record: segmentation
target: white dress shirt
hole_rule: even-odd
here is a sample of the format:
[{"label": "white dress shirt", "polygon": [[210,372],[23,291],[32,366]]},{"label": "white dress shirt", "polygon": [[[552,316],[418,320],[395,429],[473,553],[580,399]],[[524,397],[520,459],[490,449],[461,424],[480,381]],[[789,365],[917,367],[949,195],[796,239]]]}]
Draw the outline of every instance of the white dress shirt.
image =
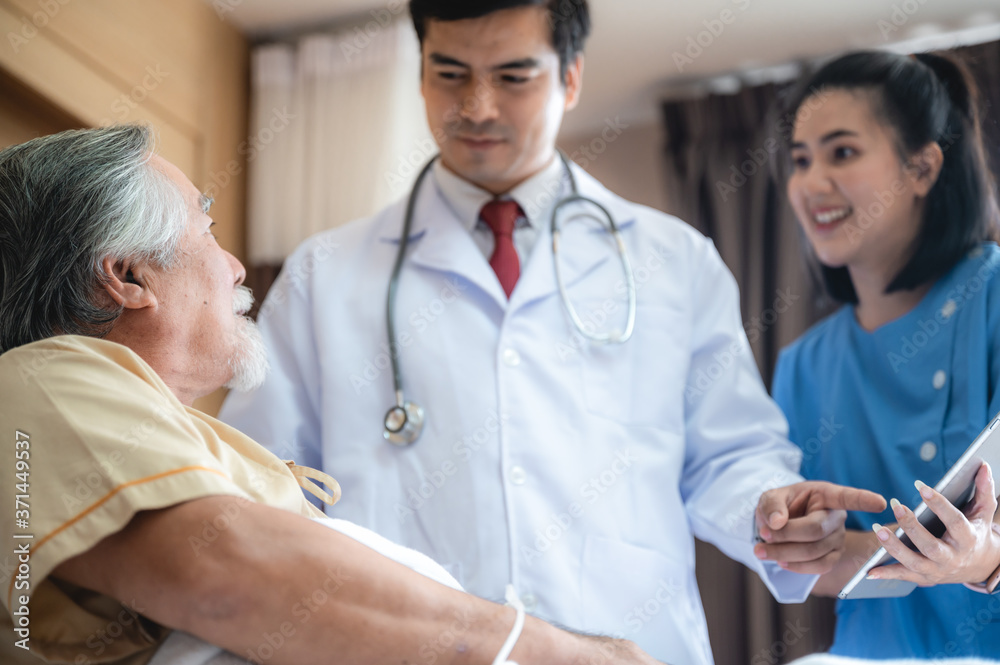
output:
[{"label": "white dress shirt", "polygon": [[552,208],[569,188],[562,159],[554,155],[548,166],[515,187],[510,192],[497,197],[453,173],[438,159],[433,166],[433,177],[443,198],[454,214],[470,232],[476,245],[488,261],[492,255],[495,242],[493,233],[487,224],[480,219],[480,211],[486,203],[497,198],[517,201],[524,213],[517,221],[513,235],[513,240],[521,266],[525,266],[539,236],[539,229],[549,226]]}]

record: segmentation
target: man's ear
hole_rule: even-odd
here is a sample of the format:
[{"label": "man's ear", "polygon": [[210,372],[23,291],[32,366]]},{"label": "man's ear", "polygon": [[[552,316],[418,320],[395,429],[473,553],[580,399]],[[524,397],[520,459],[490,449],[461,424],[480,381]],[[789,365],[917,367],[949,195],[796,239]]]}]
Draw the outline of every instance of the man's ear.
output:
[{"label": "man's ear", "polygon": [[922,198],[926,196],[937,181],[943,165],[944,156],[941,146],[936,142],[931,142],[913,154],[908,162],[908,168],[915,194]]},{"label": "man's ear", "polygon": [[141,266],[129,260],[115,261],[107,256],[101,263],[106,278],[102,285],[110,298],[118,305],[127,309],[139,309],[156,305],[156,299],[145,280],[145,265]]},{"label": "man's ear", "polygon": [[568,64],[565,79],[566,101],[564,109],[566,111],[571,110],[577,106],[582,89],[582,81],[584,65],[584,55],[581,53],[576,56],[574,60]]}]

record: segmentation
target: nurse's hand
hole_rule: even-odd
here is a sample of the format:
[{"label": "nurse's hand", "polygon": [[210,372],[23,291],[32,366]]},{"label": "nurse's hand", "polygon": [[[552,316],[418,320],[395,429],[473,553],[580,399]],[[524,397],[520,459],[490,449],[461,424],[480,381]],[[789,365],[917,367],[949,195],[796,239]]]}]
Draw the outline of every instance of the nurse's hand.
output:
[{"label": "nurse's hand", "polygon": [[899,563],[873,569],[869,575],[876,579],[897,579],[915,582],[921,586],[954,583],[982,583],[1000,564],[1000,526],[997,522],[997,503],[994,482],[989,466],[984,463],[975,477],[976,490],[972,502],[964,512],[955,507],[940,493],[918,481],[917,486],[923,500],[940,519],[947,529],[942,538],[936,538],[917,521],[912,510],[894,501],[893,508],[899,524],[919,551],[910,550],[887,527],[877,528],[876,534],[881,544]]},{"label": "nurse's hand", "polygon": [[794,572],[809,574],[823,574],[831,571],[844,554],[846,510],[881,512],[887,506],[884,498],[872,492],[819,481],[808,481],[764,492],[761,497],[756,510],[758,532],[764,543],[755,546],[755,554],[759,559],[777,561],[781,567]]}]

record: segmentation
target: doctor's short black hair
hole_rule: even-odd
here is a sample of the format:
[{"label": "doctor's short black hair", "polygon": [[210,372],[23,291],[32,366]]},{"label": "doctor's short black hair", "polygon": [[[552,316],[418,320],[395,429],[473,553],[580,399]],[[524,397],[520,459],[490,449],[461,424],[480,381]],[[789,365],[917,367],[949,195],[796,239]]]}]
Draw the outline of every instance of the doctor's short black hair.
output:
[{"label": "doctor's short black hair", "polygon": [[525,6],[541,6],[547,9],[552,30],[551,44],[559,55],[561,79],[565,84],[567,69],[577,56],[583,52],[585,42],[590,33],[591,23],[587,0],[410,0],[409,7],[415,29],[422,47],[425,38],[427,21],[431,19],[443,21],[452,21],[482,17],[497,11]]}]

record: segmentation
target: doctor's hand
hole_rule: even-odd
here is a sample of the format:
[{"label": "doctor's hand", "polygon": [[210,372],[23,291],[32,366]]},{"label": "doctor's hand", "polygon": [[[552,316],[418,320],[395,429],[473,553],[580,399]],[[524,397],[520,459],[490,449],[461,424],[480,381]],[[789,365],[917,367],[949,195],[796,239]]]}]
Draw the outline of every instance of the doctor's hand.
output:
[{"label": "doctor's hand", "polygon": [[994,481],[989,466],[984,463],[978,472],[975,481],[976,488],[973,500],[963,513],[938,492],[918,480],[916,485],[925,503],[941,520],[947,529],[941,538],[936,538],[919,523],[912,510],[893,500],[893,511],[900,525],[919,551],[914,551],[905,546],[890,529],[875,524],[875,533],[882,545],[899,563],[872,569],[870,576],[876,579],[897,579],[915,582],[921,586],[952,583],[982,583],[1000,566],[1000,526],[997,522],[997,502]]},{"label": "doctor's hand", "polygon": [[872,492],[819,481],[807,481],[763,492],[757,507],[756,520],[759,535],[764,542],[755,546],[754,551],[757,558],[778,562],[781,567],[789,571],[806,574],[823,574],[831,571],[844,554],[846,510],[880,512],[887,506],[884,498]]}]

